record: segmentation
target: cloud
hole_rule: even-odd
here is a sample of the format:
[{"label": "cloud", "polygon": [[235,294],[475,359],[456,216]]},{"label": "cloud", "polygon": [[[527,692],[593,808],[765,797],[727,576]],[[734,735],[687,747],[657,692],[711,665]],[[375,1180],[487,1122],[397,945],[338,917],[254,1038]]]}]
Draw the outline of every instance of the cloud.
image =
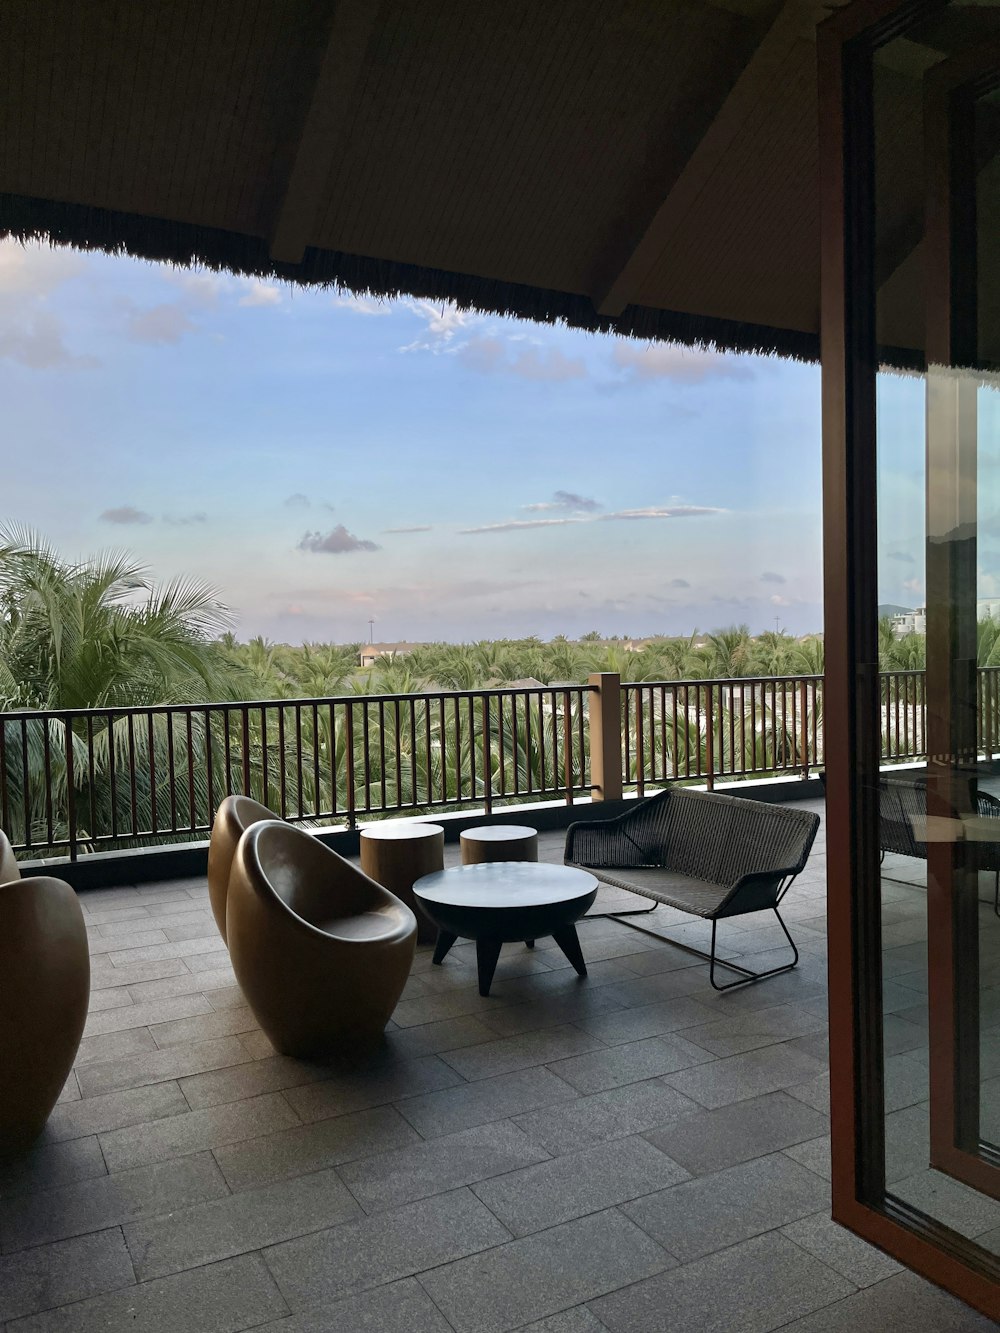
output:
[{"label": "cloud", "polygon": [[789,606],[793,603],[788,598],[778,594],[774,594],[768,599],[771,605],[785,607]]},{"label": "cloud", "polygon": [[280,288],[275,285],[252,280],[249,288],[239,300],[238,305],[242,307],[272,307],[281,303],[283,298]]},{"label": "cloud", "polygon": [[907,591],[918,595],[922,590],[922,583],[920,579],[914,578],[903,582],[902,587]]},{"label": "cloud", "polygon": [[359,538],[347,530],[343,524],[338,524],[328,533],[324,535],[319,532],[307,532],[298,544],[298,549],[316,553],[340,554],[356,551],[374,551],[381,548],[371,540]]},{"label": "cloud", "polygon": [[902,563],[911,564],[915,563],[914,557],[910,554],[902,551],[887,552],[887,558]]},{"label": "cloud", "polygon": [[283,507],[291,509],[300,509],[309,508],[311,503],[309,498],[302,492],[290,494],[283,502]]},{"label": "cloud", "polygon": [[132,312],[128,321],[128,331],[133,340],[155,344],[174,344],[180,341],[186,333],[194,331],[196,326],[180,303],[165,303],[144,310]]},{"label": "cloud", "polygon": [[97,357],[87,354],[74,354],[66,344],[61,320],[48,307],[49,298],[65,283],[79,276],[85,269],[84,257],[65,248],[39,245],[24,246],[12,240],[0,242],[0,358],[15,362],[32,370],[65,369],[90,369],[100,364]]},{"label": "cloud", "polygon": [[668,586],[680,589],[687,589],[691,587],[691,584],[686,580],[682,578],[675,578],[670,581]]},{"label": "cloud", "polygon": [[574,514],[564,517],[506,521],[458,530],[463,535],[494,533],[586,523],[622,520],[628,521],[652,519],[671,519],[714,515],[725,511],[719,508],[687,505],[672,505],[623,510],[605,514]]},{"label": "cloud", "polygon": [[411,526],[396,527],[382,530],[387,534],[412,534],[428,532],[432,530],[431,525],[417,525]]},{"label": "cloud", "polygon": [[99,359],[91,355],[72,353],[64,342],[61,324],[57,317],[47,312],[40,312],[19,320],[19,327],[4,328],[0,321],[0,358],[14,361],[32,370],[41,370],[58,368],[73,369],[90,369],[100,365]]},{"label": "cloud", "polygon": [[579,523],[589,521],[581,517],[558,518],[523,520],[514,520],[492,524],[483,525],[459,530],[461,535],[468,535],[493,533],[560,526]]},{"label": "cloud", "polygon": [[519,350],[509,345],[516,340],[484,335],[467,340],[455,351],[456,359],[468,369],[483,374],[504,373],[535,381],[556,382],[584,378],[587,374],[583,359],[567,357],[557,348],[546,349],[532,346]]},{"label": "cloud", "polygon": [[132,505],[125,505],[120,507],[110,508],[102,512],[99,517],[101,521],[119,525],[143,525],[151,523],[153,519],[152,515]]},{"label": "cloud", "polygon": [[655,506],[636,509],[623,510],[597,516],[601,521],[652,519],[668,519],[707,516],[726,512],[722,508],[687,505],[673,505],[671,506]]},{"label": "cloud", "polygon": [[601,509],[602,505],[593,499],[563,490],[557,490],[550,501],[523,505],[523,509],[530,512],[563,511],[575,513],[590,513]]},{"label": "cloud", "polygon": [[177,515],[163,514],[163,521],[172,526],[188,526],[194,524],[205,524],[208,520],[208,515],[203,511],[197,511],[190,514],[182,515]]},{"label": "cloud", "polygon": [[640,344],[630,341],[621,341],[615,347],[611,357],[615,368],[623,372],[629,380],[636,382],[667,380],[681,384],[697,384],[714,377],[747,378],[753,374],[747,359],[715,352],[691,350],[671,343]]},{"label": "cloud", "polygon": [[336,296],[333,300],[333,305],[338,308],[347,309],[362,315],[373,316],[380,316],[390,314],[389,304],[370,297],[351,293],[346,293]]},{"label": "cloud", "polygon": [[779,573],[771,571],[764,571],[760,577],[760,581],[767,583],[780,584],[785,584],[786,580],[784,576]]},{"label": "cloud", "polygon": [[425,327],[422,335],[400,348],[401,352],[421,351],[442,352],[460,331],[470,326],[478,317],[473,312],[460,309],[452,303],[445,302],[439,306],[426,300],[408,300],[403,303],[405,308],[425,322]]}]

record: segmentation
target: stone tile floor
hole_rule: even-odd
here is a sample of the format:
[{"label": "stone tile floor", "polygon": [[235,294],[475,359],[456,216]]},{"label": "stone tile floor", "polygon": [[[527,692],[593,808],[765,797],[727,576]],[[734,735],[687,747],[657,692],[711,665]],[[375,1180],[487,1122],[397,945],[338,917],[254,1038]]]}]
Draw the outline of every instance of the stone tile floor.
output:
[{"label": "stone tile floor", "polygon": [[[796,972],[726,996],[710,990],[705,965],[674,947],[607,920],[586,921],[579,930],[591,975],[580,981],[551,941],[504,949],[491,997],[477,995],[474,946],[460,943],[438,969],[423,948],[382,1049],[361,1065],[315,1066],[276,1056],[242,999],[208,909],[205,884],[189,880],[84,895],[93,951],[93,1007],[75,1070],[38,1148],[0,1167],[0,1327],[4,1333],[323,1331],[405,1333],[645,1333],[660,1330],[826,1333],[857,1329],[974,1330],[993,1326],[829,1221],[824,902],[825,851],[821,835],[786,910],[803,957]],[[903,966],[888,1031],[904,1064],[893,1074],[898,1116],[920,1116],[919,980]],[[723,943],[763,966],[779,942],[774,929],[751,918],[730,925]],[[657,927],[688,941],[705,934],[691,919],[660,908]],[[922,1174],[918,1122],[909,1131],[911,1187]],[[994,1204],[972,1220],[976,1234],[1000,1227]],[[561,861],[562,834],[543,836],[542,857]],[[626,902],[607,891],[595,910]]]}]

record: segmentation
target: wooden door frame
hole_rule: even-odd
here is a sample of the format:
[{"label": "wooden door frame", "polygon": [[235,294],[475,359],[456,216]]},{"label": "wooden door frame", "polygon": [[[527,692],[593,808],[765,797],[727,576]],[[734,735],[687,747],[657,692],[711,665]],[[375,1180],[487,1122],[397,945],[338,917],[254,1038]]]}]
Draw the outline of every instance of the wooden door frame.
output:
[{"label": "wooden door frame", "polygon": [[[1000,1199],[1000,1148],[981,1140],[979,1051],[980,1009],[978,873],[965,869],[961,843],[939,843],[928,847],[928,946],[931,1164],[978,1190]],[[926,326],[925,344],[928,367],[973,367],[979,362],[978,329],[975,107],[979,98],[1000,86],[1000,44],[979,47],[942,62],[926,76],[924,107],[927,200],[925,238]],[[955,772],[954,758],[965,756],[972,772],[978,759],[975,584],[976,572],[976,464],[975,381],[945,375],[942,386],[954,421],[950,472],[957,478],[965,460],[964,506],[971,517],[971,536],[961,542],[927,542],[928,754],[950,757],[947,763],[928,762],[928,814],[954,820],[975,812],[976,785]],[[961,523],[958,496],[950,498],[955,527]],[[928,535],[934,531],[929,490]],[[954,654],[954,645],[964,645],[964,659]],[[929,402],[928,441],[933,433]],[[931,597],[932,583],[944,594]],[[972,581],[972,599],[963,595]]]},{"label": "wooden door frame", "polygon": [[818,28],[821,193],[824,536],[826,766],[832,1177],[834,1219],[995,1319],[1000,1317],[1000,1262],[970,1241],[886,1194],[884,1155],[884,1086],[881,1005],[881,925],[877,788],[880,748],[877,624],[876,423],[875,183],[872,81],[874,49],[947,6],[945,0],[856,0]]}]

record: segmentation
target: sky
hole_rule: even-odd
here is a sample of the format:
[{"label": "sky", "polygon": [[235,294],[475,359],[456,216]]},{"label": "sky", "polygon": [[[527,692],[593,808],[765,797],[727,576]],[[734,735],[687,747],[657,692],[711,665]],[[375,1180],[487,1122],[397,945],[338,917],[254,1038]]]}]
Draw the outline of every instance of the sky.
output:
[{"label": "sky", "polygon": [[[420,300],[381,302],[331,290],[307,290],[69,250],[0,242],[0,522],[34,528],[68,559],[124,546],[163,580],[182,573],[210,581],[231,611],[239,638],[261,635],[278,642],[473,640],[511,636],[684,634],[739,623],[802,634],[822,629],[820,386],[818,368],[770,358],[719,355],[482,315]],[[919,568],[886,558],[884,599],[916,605]],[[909,428],[900,431],[901,474],[908,478]],[[899,550],[912,554],[917,536],[902,534]]]}]

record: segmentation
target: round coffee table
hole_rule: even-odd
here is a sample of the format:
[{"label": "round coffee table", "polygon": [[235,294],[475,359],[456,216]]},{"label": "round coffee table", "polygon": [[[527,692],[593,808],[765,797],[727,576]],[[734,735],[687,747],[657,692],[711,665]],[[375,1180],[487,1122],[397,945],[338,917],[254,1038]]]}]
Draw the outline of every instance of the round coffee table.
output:
[{"label": "round coffee table", "polygon": [[363,872],[398,897],[414,911],[418,925],[418,940],[426,944],[436,939],[436,928],[414,899],[412,887],[416,880],[443,868],[444,831],[439,825],[385,821],[362,829],[360,835],[360,859]]},{"label": "round coffee table", "polygon": [[545,863],[495,862],[455,867],[423,877],[412,886],[415,897],[439,929],[432,962],[440,964],[458,937],[476,940],[480,995],[488,995],[502,945],[551,935],[580,976],[587,975],[575,923],[594,903],[598,888],[598,879],[583,869]]},{"label": "round coffee table", "polygon": [[460,834],[461,858],[464,865],[504,861],[538,862],[538,834],[533,827],[514,825],[488,825],[470,828]]}]

